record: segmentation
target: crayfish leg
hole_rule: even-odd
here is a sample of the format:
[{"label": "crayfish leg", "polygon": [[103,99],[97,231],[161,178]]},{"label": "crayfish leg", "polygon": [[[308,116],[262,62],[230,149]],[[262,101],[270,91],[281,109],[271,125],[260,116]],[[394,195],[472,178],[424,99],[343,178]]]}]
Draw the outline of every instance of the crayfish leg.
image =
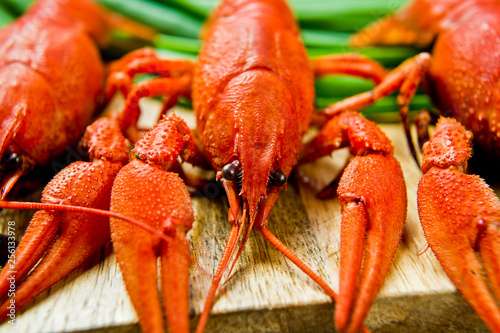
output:
[{"label": "crayfish leg", "polygon": [[[190,97],[191,78],[194,67],[194,62],[187,60],[175,60],[161,59],[152,48],[144,48],[131,53],[123,58],[111,64],[108,69],[109,75],[105,89],[105,95],[106,103],[110,101],[111,97],[119,90],[126,99],[123,108],[121,119],[121,127],[124,132],[128,132],[129,138],[134,142],[138,140],[138,135],[136,125],[140,115],[139,100],[144,97],[161,96],[167,96],[162,111],[162,115],[165,114],[166,110],[175,104],[179,96],[183,96]],[[133,84],[133,79],[138,74],[154,74],[160,76],[155,78]]]},{"label": "crayfish leg", "polygon": [[425,74],[427,73],[431,61],[431,57],[429,53],[423,52],[404,62],[395,69],[387,74],[379,84],[370,91],[361,93],[347,98],[328,107],[323,111],[328,115],[333,116],[347,110],[360,110],[389,95],[399,89],[399,93],[397,99],[401,121],[404,127],[407,140],[412,154],[416,160],[416,151],[413,145],[410,131],[409,108],[409,104]]},{"label": "crayfish leg", "polygon": [[338,54],[320,57],[311,60],[310,65],[316,77],[333,74],[345,74],[369,79],[373,80],[376,84],[380,83],[386,74],[385,68],[377,62],[361,55],[356,53],[348,53],[346,54]]}]

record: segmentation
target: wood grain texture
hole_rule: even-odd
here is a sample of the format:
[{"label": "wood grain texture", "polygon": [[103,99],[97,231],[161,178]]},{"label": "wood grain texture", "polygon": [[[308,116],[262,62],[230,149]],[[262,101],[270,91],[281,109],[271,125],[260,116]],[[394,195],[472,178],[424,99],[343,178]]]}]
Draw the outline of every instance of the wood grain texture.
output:
[{"label": "wood grain texture", "polygon": [[[395,155],[402,165],[408,191],[408,214],[403,238],[385,283],[365,322],[373,332],[488,332],[485,326],[447,278],[430,249],[420,256],[416,254],[427,247],[418,219],[416,204],[416,189],[421,173],[409,154],[401,126],[397,124],[380,125],[395,145]],[[206,331],[213,332],[334,332],[333,318],[334,304],[320,289],[282,255],[265,241],[260,234],[252,233],[245,249],[231,276],[217,296]],[[81,331],[104,332],[139,332],[137,319],[124,287],[121,275],[111,248],[109,243],[101,252],[17,313],[15,328],[6,322],[0,325],[0,332],[68,332]],[[281,195],[269,217],[269,229],[337,290],[339,262],[340,207],[337,199],[317,200],[314,194],[340,172],[349,155],[346,149],[333,153],[333,158],[325,158],[297,170],[288,187]],[[221,188],[210,182],[200,196],[192,199],[197,219],[189,235],[192,245],[193,265],[190,276],[192,324],[194,328],[209,287],[211,276],[215,271],[230,230],[227,220],[227,202],[224,196],[212,198]],[[1,223],[11,220],[26,221],[26,213],[3,211]],[[158,110],[158,103],[150,101],[143,104],[146,108]],[[193,117],[189,112],[177,111],[182,114]]]}]

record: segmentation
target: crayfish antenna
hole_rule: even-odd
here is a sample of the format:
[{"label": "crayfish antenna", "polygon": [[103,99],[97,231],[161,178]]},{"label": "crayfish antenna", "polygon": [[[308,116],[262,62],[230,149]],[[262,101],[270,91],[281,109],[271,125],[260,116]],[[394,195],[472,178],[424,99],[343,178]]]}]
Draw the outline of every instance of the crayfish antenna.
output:
[{"label": "crayfish antenna", "polygon": [[[299,258],[285,245],[273,234],[266,228],[268,227],[262,226],[259,230],[266,239],[278,250],[296,265],[300,269],[315,282],[336,302],[337,302],[338,296],[333,289],[328,286],[324,280],[320,277],[308,266]],[[364,332],[371,332],[363,325],[361,321],[358,327]],[[336,307],[340,305],[337,303]],[[336,312],[338,311],[336,308]]]},{"label": "crayfish antenna", "polygon": [[203,310],[200,316],[196,330],[196,333],[202,333],[206,325],[213,302],[221,280],[223,275],[227,268],[229,264],[236,247],[240,233],[240,226],[237,224],[233,224],[231,231],[224,250],[223,254],[216,272],[213,278],[204,306]]},{"label": "crayfish antenna", "polygon": [[[16,288],[15,299],[16,310],[20,308],[82,264],[89,256],[103,246],[109,240],[109,224],[108,220],[110,216],[141,227],[160,236],[166,241],[170,241],[170,238],[134,219],[118,214],[103,210],[83,207],[42,203],[10,202],[0,201],[0,207],[8,209],[43,209],[35,214],[28,229],[15,253],[15,261],[8,261],[5,268],[0,274],[0,295],[6,296],[12,282],[10,278],[14,276],[16,282],[20,281],[29,273],[26,279]],[[9,312],[10,297],[0,305],[0,318],[5,319]],[[72,225],[67,228],[60,227],[61,222],[69,211],[71,213]],[[91,224],[86,222],[89,214],[96,215]],[[62,230],[60,235],[56,237],[60,229]],[[86,228],[92,228],[91,232]],[[35,265],[37,266],[30,272]]]},{"label": "crayfish antenna", "polygon": [[117,213],[100,209],[93,208],[60,204],[41,203],[33,202],[27,202],[5,201],[0,200],[0,208],[5,209],[26,209],[30,210],[34,209],[55,211],[78,212],[97,215],[97,216],[112,217],[119,219],[143,229],[161,238],[165,241],[169,241],[171,239],[161,232],[142,222],[133,218]]},{"label": "crayfish antenna", "polygon": [[[249,224],[245,223],[243,223],[243,228],[240,228],[240,231],[237,237],[238,239],[242,238],[241,239],[239,247],[232,264],[227,275],[227,279],[229,279],[234,268],[245,246],[250,234],[251,230],[252,230],[255,219],[251,219]],[[246,216],[246,209],[244,209],[243,212],[242,216]],[[242,233],[243,235],[244,236],[240,237]]]},{"label": "crayfish antenna", "polygon": [[259,230],[266,239],[278,250],[296,265],[300,269],[322,288],[335,302],[337,298],[337,294],[322,279],[309,267],[299,258],[284,244],[273,234],[263,225]]}]

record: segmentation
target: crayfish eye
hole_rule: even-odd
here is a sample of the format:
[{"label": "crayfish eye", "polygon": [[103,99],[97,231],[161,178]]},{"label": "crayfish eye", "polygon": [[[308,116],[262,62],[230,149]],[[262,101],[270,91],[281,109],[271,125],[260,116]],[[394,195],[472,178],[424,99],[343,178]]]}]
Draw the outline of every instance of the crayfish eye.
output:
[{"label": "crayfish eye", "polygon": [[4,171],[6,172],[9,170],[15,169],[21,162],[21,157],[16,153],[12,153],[8,154],[5,154],[2,159],[0,165],[0,171]]},{"label": "crayfish eye", "polygon": [[270,184],[276,187],[281,187],[286,183],[287,179],[283,172],[278,170],[275,170],[273,169],[270,174]]},{"label": "crayfish eye", "polygon": [[241,164],[239,160],[235,160],[225,165],[222,169],[222,175],[226,180],[231,181],[236,180],[242,169]]},{"label": "crayfish eye", "polygon": [[21,158],[15,153],[11,153],[6,159],[6,163],[8,167],[14,167],[20,163],[21,162]]}]

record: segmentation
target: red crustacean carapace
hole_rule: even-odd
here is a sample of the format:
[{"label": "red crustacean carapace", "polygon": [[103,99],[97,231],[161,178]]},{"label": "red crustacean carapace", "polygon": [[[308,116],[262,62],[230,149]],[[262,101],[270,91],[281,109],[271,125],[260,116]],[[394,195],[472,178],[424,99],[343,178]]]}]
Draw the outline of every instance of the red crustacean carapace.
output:
[{"label": "red crustacean carapace", "polygon": [[77,143],[96,111],[106,74],[98,47],[106,45],[114,28],[118,27],[128,30],[135,29],[132,33],[143,38],[151,38],[153,31],[113,14],[90,0],[39,0],[33,4],[25,14],[11,24],[0,30],[0,168],[1,188],[0,197],[4,198],[20,176],[31,170],[33,166],[47,164],[62,154],[69,147]]},{"label": "red crustacean carapace", "polygon": [[0,142],[2,189],[3,198],[18,178],[29,170],[36,164],[45,164],[61,154],[68,146],[76,143],[93,116],[105,77],[104,65],[98,50],[98,43],[106,43],[111,27],[104,14],[98,6],[89,1],[43,0],[37,2],[27,13],[10,25],[0,30],[0,109],[1,115]]}]

